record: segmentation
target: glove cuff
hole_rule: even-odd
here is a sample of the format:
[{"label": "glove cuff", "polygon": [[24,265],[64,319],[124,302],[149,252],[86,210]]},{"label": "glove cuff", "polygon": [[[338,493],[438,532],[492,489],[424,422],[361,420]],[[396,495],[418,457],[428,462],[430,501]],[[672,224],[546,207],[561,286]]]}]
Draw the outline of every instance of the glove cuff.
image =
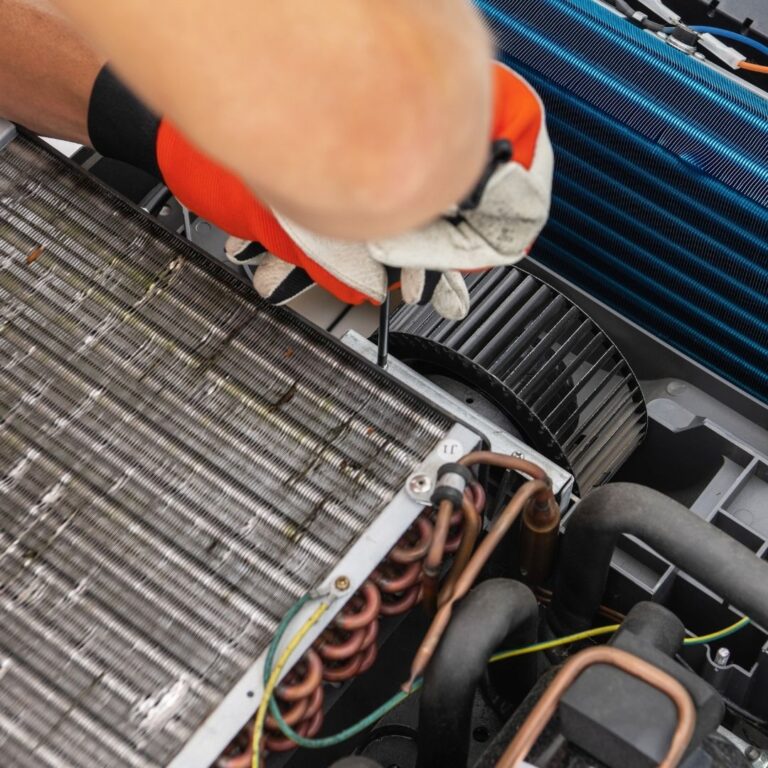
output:
[{"label": "glove cuff", "polygon": [[92,146],[101,154],[106,157],[128,163],[162,180],[156,157],[156,143],[160,118],[153,113],[120,81],[107,64],[99,73],[93,86],[88,109],[88,131]]}]

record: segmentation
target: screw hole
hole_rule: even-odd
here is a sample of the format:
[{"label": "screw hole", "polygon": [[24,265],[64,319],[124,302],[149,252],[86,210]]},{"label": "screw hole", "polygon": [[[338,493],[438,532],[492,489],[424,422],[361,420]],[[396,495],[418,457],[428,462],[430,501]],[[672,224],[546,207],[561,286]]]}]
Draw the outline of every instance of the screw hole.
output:
[{"label": "screw hole", "polygon": [[478,726],[473,731],[473,737],[475,741],[482,743],[486,742],[490,736],[489,730],[483,726]]},{"label": "screw hole", "polygon": [[246,694],[248,698],[253,698],[254,696],[254,691],[250,690],[249,689]]},{"label": "screw hole", "polygon": [[468,404],[473,404],[474,402],[474,398],[472,397],[467,397],[464,401]]}]

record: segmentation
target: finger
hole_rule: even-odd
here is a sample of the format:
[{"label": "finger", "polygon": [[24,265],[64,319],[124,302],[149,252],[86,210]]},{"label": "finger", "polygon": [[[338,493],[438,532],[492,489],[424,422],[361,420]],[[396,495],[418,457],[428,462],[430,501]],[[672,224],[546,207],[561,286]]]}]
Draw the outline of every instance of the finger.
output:
[{"label": "finger", "polygon": [[261,265],[254,271],[253,284],[259,295],[273,304],[280,305],[288,302],[312,288],[315,284],[304,270],[282,261],[273,255],[268,253],[264,256]]},{"label": "finger", "polygon": [[225,246],[225,253],[229,261],[239,265],[251,265],[260,263],[266,253],[266,249],[259,243],[231,236],[227,240]]},{"label": "finger", "polygon": [[432,296],[432,305],[437,313],[448,320],[460,320],[467,316],[470,306],[470,296],[463,277],[459,272],[451,271],[442,274]]},{"label": "finger", "polygon": [[431,301],[434,293],[442,277],[442,273],[437,271],[432,270],[426,271],[422,269],[403,269],[401,275],[402,294],[405,302],[409,304],[415,304],[426,305]]}]

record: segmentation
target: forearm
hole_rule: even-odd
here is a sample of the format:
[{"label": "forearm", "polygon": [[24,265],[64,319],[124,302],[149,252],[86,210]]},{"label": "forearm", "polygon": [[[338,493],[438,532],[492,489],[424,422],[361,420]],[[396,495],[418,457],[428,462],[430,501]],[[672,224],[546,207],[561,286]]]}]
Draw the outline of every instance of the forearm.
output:
[{"label": "forearm", "polygon": [[199,147],[243,177],[262,199],[309,227],[335,236],[364,237],[399,231],[422,223],[464,195],[475,181],[486,156],[491,108],[489,46],[483,29],[466,0],[322,0],[229,0],[223,4],[202,0],[124,0],[97,4],[89,0],[56,0],[109,56],[126,81],[154,108],[174,120]]},{"label": "forearm", "polygon": [[102,62],[63,15],[44,0],[0,0],[0,116],[15,121],[41,134],[87,143],[87,108],[91,87]]}]

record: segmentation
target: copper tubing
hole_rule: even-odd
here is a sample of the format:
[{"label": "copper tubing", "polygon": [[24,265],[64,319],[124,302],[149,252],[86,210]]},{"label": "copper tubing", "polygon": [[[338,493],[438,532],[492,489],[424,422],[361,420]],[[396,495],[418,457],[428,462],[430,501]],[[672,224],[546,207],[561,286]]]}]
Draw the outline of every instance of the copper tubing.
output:
[{"label": "copper tubing", "polygon": [[548,482],[540,480],[531,480],[523,484],[500,514],[487,535],[480,544],[457,580],[452,594],[438,610],[413,660],[410,678],[403,688],[408,691],[417,677],[421,676],[433,654],[450,620],[454,603],[468,592],[485,564],[495,549],[506,534],[531,498],[544,494],[552,495]]},{"label": "copper tubing", "polygon": [[314,650],[309,649],[303,660],[303,671],[298,673],[302,682],[295,684],[283,683],[278,687],[276,693],[283,701],[292,702],[309,697],[322,683],[323,664],[321,658]]},{"label": "copper tubing", "polygon": [[362,628],[349,633],[335,628],[324,632],[314,646],[324,660],[333,661],[345,660],[355,655],[363,648],[363,644],[366,638],[366,629]]},{"label": "copper tubing", "polygon": [[[455,554],[460,548],[463,535],[463,527],[464,515],[461,509],[458,509],[451,518],[451,529],[456,529],[454,535],[447,540],[444,549],[445,554]],[[481,519],[486,503],[486,495],[484,490],[479,483],[472,483],[465,491],[470,497]]]},{"label": "copper tubing", "polygon": [[[286,737],[280,736],[267,735],[264,741],[265,747],[271,752],[285,752],[293,749],[297,746],[292,740]],[[310,720],[306,720],[294,730],[302,736],[308,738],[314,737],[319,731],[322,725],[323,719],[323,713],[319,712]]]},{"label": "copper tubing", "polygon": [[364,652],[361,666],[359,670],[358,674],[362,674],[372,667],[378,655],[378,647],[374,642]]},{"label": "copper tubing", "polygon": [[548,500],[535,499],[523,511],[520,538],[520,566],[521,574],[530,585],[542,584],[552,574],[561,518],[559,506],[551,495]]},{"label": "copper tubing", "polygon": [[460,545],[450,571],[443,583],[438,596],[438,605],[443,605],[452,594],[458,578],[467,565],[471,557],[482,527],[482,519],[470,497],[471,493],[467,492],[464,496],[462,505],[463,521],[464,521]]},{"label": "copper tubing", "polygon": [[351,679],[355,677],[359,674],[364,660],[362,654],[357,654],[346,662],[332,667],[328,666],[324,668],[323,679],[327,682],[343,682]]},{"label": "copper tubing", "polygon": [[[320,685],[309,698],[301,701],[297,706],[301,706],[303,710],[302,716],[296,719],[290,716],[291,712],[283,712],[281,707],[281,713],[283,718],[288,725],[293,726],[302,721],[307,721],[313,719],[322,708],[324,701],[324,690]],[[269,715],[266,721],[266,728],[273,730],[278,731],[279,727],[276,721]]]},{"label": "copper tubing", "polygon": [[536,480],[541,480],[545,482],[549,485],[550,481],[548,476],[543,468],[527,460],[515,457],[488,451],[476,451],[468,454],[461,458],[459,462],[462,466],[470,467],[480,464],[493,466],[505,469],[521,472]]},{"label": "copper tubing", "polygon": [[[316,734],[322,725],[324,694],[322,683],[323,664],[316,652],[310,648],[303,660],[294,669],[276,693],[283,718],[298,733],[305,736],[310,736],[313,730]],[[291,750],[296,746],[291,740],[283,736],[277,723],[272,717],[268,715],[265,726],[264,748],[270,752],[282,752]],[[223,768],[240,768],[240,763],[234,765],[228,764]],[[295,702],[286,712],[283,704]],[[297,684],[290,683],[296,676],[301,681]],[[310,683],[316,686],[313,690],[307,691]]]},{"label": "copper tubing", "polygon": [[598,646],[581,652],[568,660],[539,700],[507,749],[497,764],[496,768],[517,768],[534,745],[554,713],[563,694],[586,668],[599,663],[614,666],[658,689],[672,700],[678,710],[678,723],[665,758],[659,764],[659,768],[676,768],[683,757],[693,735],[696,717],[694,705],[688,692],[677,680],[656,667],[633,655],[609,646]]},{"label": "copper tubing", "polygon": [[220,757],[216,764],[218,768],[251,768],[252,762],[252,747],[248,746],[245,751],[238,755],[230,757]]},{"label": "copper tubing", "polygon": [[[252,723],[250,723],[242,729],[221,757],[219,757],[215,764],[216,768],[251,768],[252,760]],[[238,750],[238,754],[226,754],[236,749]]]},{"label": "copper tubing", "polygon": [[425,575],[437,577],[443,559],[444,547],[449,531],[452,517],[455,510],[450,501],[444,500],[439,505],[431,544],[426,557],[424,561],[423,568]]},{"label": "copper tubing", "polygon": [[433,535],[433,526],[429,519],[422,514],[412,525],[406,533],[388,555],[388,559],[395,563],[402,564],[408,564],[422,560],[429,550]]},{"label": "copper tubing", "polygon": [[438,585],[440,570],[445,554],[445,548],[453,516],[459,510],[455,510],[451,502],[444,500],[439,505],[435,523],[434,532],[430,548],[422,568],[423,577],[422,581],[423,591],[422,603],[428,615],[434,615],[437,609],[438,599]]},{"label": "copper tubing", "polygon": [[404,614],[413,608],[421,600],[422,590],[420,584],[416,584],[401,596],[391,599],[382,601],[380,612],[382,616],[396,616]]},{"label": "copper tubing", "polygon": [[[281,714],[284,720],[288,725],[293,726],[305,719],[309,707],[310,699],[305,698],[296,702],[286,710],[281,709]],[[274,729],[278,728],[277,722],[271,716],[267,716],[266,727]],[[321,691],[320,686],[315,691]]]},{"label": "copper tubing", "polygon": [[478,481],[470,484],[469,488],[472,495],[474,505],[480,515],[484,512],[487,500],[486,492],[483,486]]},{"label": "copper tubing", "polygon": [[[449,535],[445,543],[443,550],[444,555],[453,554],[460,548],[463,532],[461,526],[464,517],[461,508],[455,509],[450,521]],[[467,489],[465,495],[471,492]]]},{"label": "copper tubing", "polygon": [[[600,605],[598,611],[599,615],[615,624],[621,624],[627,616],[605,605]],[[544,605],[551,603],[553,591],[538,586],[535,590],[537,600]]]},{"label": "copper tubing", "polygon": [[376,640],[378,635],[378,619],[376,619],[365,629],[359,631],[364,634],[362,640],[354,653],[343,655],[339,654],[335,659],[326,658],[334,663],[325,666],[323,673],[323,679],[329,682],[340,682],[348,680],[367,670],[374,662],[377,652]]},{"label": "copper tubing", "polygon": [[381,595],[375,584],[367,580],[335,619],[335,624],[342,629],[349,631],[365,628],[371,624],[378,617],[381,604]]},{"label": "copper tubing", "polygon": [[421,576],[421,563],[415,562],[400,569],[392,568],[392,564],[385,563],[374,571],[371,578],[381,591],[387,594],[395,594],[403,592],[418,583]]}]

